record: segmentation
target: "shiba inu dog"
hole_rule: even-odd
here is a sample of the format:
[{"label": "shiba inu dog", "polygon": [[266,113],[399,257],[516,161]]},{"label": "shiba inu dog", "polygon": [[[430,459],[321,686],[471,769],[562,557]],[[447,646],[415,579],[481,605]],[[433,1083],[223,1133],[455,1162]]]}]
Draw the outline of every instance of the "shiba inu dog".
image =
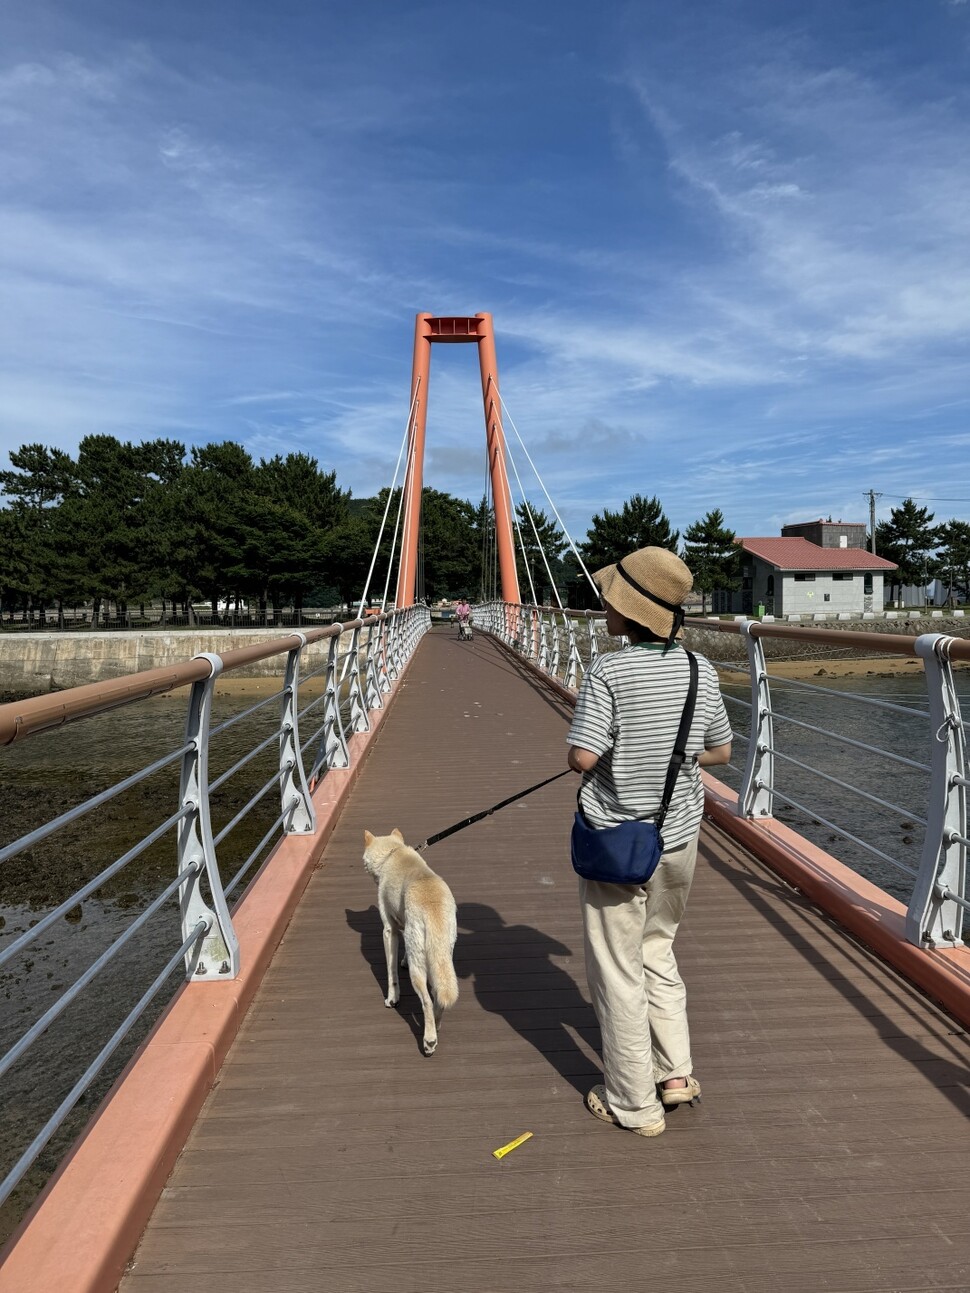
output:
[{"label": "shiba inu dog", "polygon": [[437,1046],[437,1029],[444,1011],[458,1000],[458,984],[452,957],[457,935],[456,902],[446,882],[432,871],[416,851],[406,846],[400,831],[395,829],[388,836],[376,836],[365,830],[364,866],[378,885],[378,904],[383,926],[383,939],[387,965],[388,987],[385,1005],[393,1008],[399,1001],[398,955],[399,935],[403,931],[407,966],[412,984],[422,1004],[424,1016],[423,1050],[426,1055],[433,1054]]}]

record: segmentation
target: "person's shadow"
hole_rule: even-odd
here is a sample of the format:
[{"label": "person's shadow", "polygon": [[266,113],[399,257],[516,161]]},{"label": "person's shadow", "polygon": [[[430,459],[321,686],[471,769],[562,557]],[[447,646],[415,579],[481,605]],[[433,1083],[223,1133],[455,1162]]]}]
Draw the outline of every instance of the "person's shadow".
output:
[{"label": "person's shadow", "polygon": [[470,980],[478,1004],[489,1013],[497,1014],[534,1047],[571,1086],[584,1095],[592,1079],[600,1077],[599,1066],[576,1041],[580,1036],[595,1054],[600,1050],[599,1031],[591,1004],[585,1000],[572,976],[551,958],[572,956],[572,949],[527,924],[509,926],[495,909],[479,902],[458,904],[459,936],[454,956],[458,978]]},{"label": "person's shadow", "polygon": [[[570,1085],[583,1095],[600,1075],[600,1067],[575,1040],[580,1037],[595,1055],[600,1051],[599,1029],[590,1003],[584,999],[574,978],[551,958],[572,956],[572,949],[529,925],[508,926],[498,912],[483,903],[458,904],[459,933],[455,951],[455,968],[459,979],[469,981],[479,1007],[502,1017],[513,1030],[531,1044]],[[386,966],[379,912],[373,904],[363,910],[344,909],[348,926],[359,934],[361,951],[383,996],[386,990]],[[418,1049],[422,1050],[423,1014],[405,969],[400,975],[401,997],[396,1013],[408,1023]]]}]

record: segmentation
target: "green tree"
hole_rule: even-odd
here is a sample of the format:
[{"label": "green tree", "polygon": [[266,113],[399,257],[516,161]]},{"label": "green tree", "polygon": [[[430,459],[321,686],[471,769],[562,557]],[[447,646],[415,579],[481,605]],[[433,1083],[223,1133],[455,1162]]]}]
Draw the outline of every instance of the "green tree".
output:
[{"label": "green tree", "polygon": [[694,588],[702,594],[702,613],[707,614],[707,595],[718,589],[730,590],[739,587],[740,549],[736,542],[735,532],[724,525],[724,519],[720,509],[714,509],[685,530],[683,559],[692,572]]},{"label": "green tree", "polygon": [[184,565],[181,575],[186,585],[193,587],[210,602],[214,616],[218,615],[218,602],[233,592],[243,592],[258,599],[264,611],[269,597],[271,556],[253,521],[259,505],[253,459],[241,446],[230,441],[193,448],[182,484],[183,529],[180,538],[180,556]]},{"label": "green tree", "polygon": [[890,521],[878,523],[876,530],[877,554],[896,563],[898,569],[891,578],[891,597],[895,598],[896,588],[908,585],[925,585],[928,579],[931,555],[939,544],[939,530],[931,525],[935,516],[924,507],[919,507],[912,498],[906,498],[900,507],[891,509]]},{"label": "green tree", "polygon": [[594,514],[583,548],[583,558],[592,571],[620,560],[626,553],[647,546],[664,547],[676,552],[680,534],[672,529],[657,497],[646,498],[636,493],[617,513],[604,508],[602,515]]},{"label": "green tree", "polygon": [[[33,442],[9,454],[13,470],[0,471],[0,487],[10,500],[4,522],[4,593],[9,605],[14,598],[22,603],[30,620],[37,609],[43,624],[46,605],[62,596],[65,589],[65,572],[58,568],[58,551],[55,532],[58,512],[64,497],[74,486],[76,467],[69,454]],[[69,547],[76,563],[79,548],[74,544]]]},{"label": "green tree", "polygon": [[951,605],[957,598],[962,601],[970,601],[970,523],[954,519],[940,525],[938,532],[940,548],[930,566],[930,574],[944,582],[948,590],[947,600]]}]

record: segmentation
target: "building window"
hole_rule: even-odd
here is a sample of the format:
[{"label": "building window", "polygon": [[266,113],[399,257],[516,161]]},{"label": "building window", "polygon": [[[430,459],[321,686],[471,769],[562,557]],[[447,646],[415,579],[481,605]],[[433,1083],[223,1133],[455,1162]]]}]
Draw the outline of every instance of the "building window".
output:
[{"label": "building window", "polygon": [[854,574],[841,572],[833,572],[831,578],[832,576],[833,581],[854,581]]},{"label": "building window", "polygon": [[867,572],[864,576],[864,595],[872,595],[873,591],[873,575]]},{"label": "building window", "polygon": [[825,593],[823,595],[823,599],[826,603],[831,601],[831,594]]},{"label": "building window", "polygon": [[794,581],[799,582],[814,582],[816,577],[814,573],[794,573]]}]

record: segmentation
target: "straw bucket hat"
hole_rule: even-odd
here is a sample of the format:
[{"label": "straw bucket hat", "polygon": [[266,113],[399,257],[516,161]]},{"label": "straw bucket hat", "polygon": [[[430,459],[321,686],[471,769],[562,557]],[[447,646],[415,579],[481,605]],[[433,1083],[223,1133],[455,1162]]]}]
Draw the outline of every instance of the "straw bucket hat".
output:
[{"label": "straw bucket hat", "polygon": [[647,628],[670,645],[681,635],[684,616],[683,601],[692,588],[693,580],[690,570],[678,556],[666,548],[646,547],[629,554],[616,563],[598,570],[592,576],[603,598],[623,617]]}]

